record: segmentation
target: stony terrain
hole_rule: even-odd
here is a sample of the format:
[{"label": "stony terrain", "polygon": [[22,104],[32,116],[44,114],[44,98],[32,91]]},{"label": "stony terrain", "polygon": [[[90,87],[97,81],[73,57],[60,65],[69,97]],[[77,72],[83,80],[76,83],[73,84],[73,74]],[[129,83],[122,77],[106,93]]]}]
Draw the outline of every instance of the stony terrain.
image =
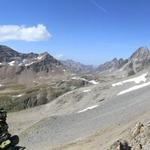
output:
[{"label": "stony terrain", "polygon": [[[0,72],[1,76],[0,91],[0,105],[9,111],[8,118],[8,122],[10,126],[10,132],[13,134],[18,134],[20,138],[20,145],[25,146],[27,150],[35,149],[38,150],[88,150],[92,149],[97,150],[117,150],[121,149],[121,146],[125,146],[129,149],[149,149],[149,132],[148,126],[150,110],[149,92],[150,88],[150,54],[148,49],[143,47],[136,50],[134,54],[127,59],[115,59],[99,66],[95,71],[88,71],[89,67],[79,64],[76,71],[72,73],[72,69],[77,66],[65,64],[55,58],[48,53],[38,54],[31,53],[29,54],[22,54],[6,46],[0,46],[0,52],[3,56],[0,60],[1,65]],[[80,73],[77,72],[79,68]],[[133,127],[137,124],[135,128]]]},{"label": "stony terrain", "polygon": [[[57,149],[61,149],[60,146],[64,149],[90,149],[93,145],[95,150],[100,149],[104,150],[110,147],[112,143],[121,137],[124,132],[131,127],[138,121],[143,121],[142,116],[146,115],[149,116],[149,100],[148,102],[149,94],[149,86],[147,85],[136,90],[131,90],[121,95],[117,95],[126,89],[130,89],[131,87],[144,85],[150,82],[149,76],[147,76],[147,73],[143,72],[131,78],[131,77],[121,82],[124,85],[118,85],[119,82],[113,83],[91,85],[87,87],[77,89],[73,91],[67,93],[59,97],[52,102],[45,105],[22,111],[16,117],[16,113],[11,113],[9,117],[10,128],[13,133],[19,133],[21,141],[20,144],[24,145],[29,149]],[[143,118],[149,120],[148,116]],[[45,139],[44,141],[41,139]]]}]

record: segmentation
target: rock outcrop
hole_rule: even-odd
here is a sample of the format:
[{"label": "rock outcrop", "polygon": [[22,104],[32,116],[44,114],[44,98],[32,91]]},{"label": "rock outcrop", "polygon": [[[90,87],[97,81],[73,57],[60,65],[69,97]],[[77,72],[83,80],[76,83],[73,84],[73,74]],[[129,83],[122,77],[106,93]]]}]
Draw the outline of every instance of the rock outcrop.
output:
[{"label": "rock outcrop", "polygon": [[[129,149],[134,150],[149,150],[150,148],[150,123],[145,124],[145,125],[139,122],[138,122],[133,129],[129,131],[129,137],[128,135],[127,140],[118,140],[113,144],[112,145],[109,150],[129,150]],[[122,149],[120,145],[125,145],[123,146],[126,148]],[[121,142],[124,141],[126,142]]]}]

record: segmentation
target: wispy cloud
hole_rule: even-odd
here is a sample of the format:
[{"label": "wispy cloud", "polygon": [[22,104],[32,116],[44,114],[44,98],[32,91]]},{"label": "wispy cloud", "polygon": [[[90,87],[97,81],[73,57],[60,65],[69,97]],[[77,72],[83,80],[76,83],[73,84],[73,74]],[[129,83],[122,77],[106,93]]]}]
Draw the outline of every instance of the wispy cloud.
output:
[{"label": "wispy cloud", "polygon": [[94,0],[90,0],[90,2],[103,12],[106,13],[108,12],[106,9]]},{"label": "wispy cloud", "polygon": [[36,26],[27,27],[23,25],[22,26],[14,25],[0,25],[0,40],[1,42],[13,40],[31,41],[39,41],[49,39],[47,38],[51,37],[51,35],[47,30],[47,29],[43,24],[39,24]]}]

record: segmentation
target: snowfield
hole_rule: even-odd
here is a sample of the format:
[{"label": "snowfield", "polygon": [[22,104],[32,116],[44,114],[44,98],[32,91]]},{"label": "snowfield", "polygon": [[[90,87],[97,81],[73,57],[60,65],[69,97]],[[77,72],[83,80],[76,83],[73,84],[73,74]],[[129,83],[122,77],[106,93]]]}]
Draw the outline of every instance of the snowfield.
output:
[{"label": "snowfield", "polygon": [[18,98],[23,96],[25,94],[21,94],[12,96],[13,97],[17,97]]},{"label": "snowfield", "polygon": [[12,61],[8,63],[10,66],[14,66],[15,65],[15,61]]},{"label": "snowfield", "polygon": [[83,90],[84,93],[89,92],[92,90],[90,89],[86,89],[88,90]]},{"label": "snowfield", "polygon": [[146,82],[147,78],[146,77],[148,76],[148,72],[146,73],[145,73],[137,77],[126,80],[112,84],[113,87],[123,85],[125,83],[136,82],[134,83],[138,84],[142,82]]},{"label": "snowfield", "polygon": [[117,94],[118,95],[122,95],[126,93],[134,91],[145,87],[150,85],[150,82],[146,82],[148,83],[145,83],[131,87],[131,88],[124,90]]},{"label": "snowfield", "polygon": [[95,85],[99,84],[100,83],[94,80],[93,80],[89,81],[89,82]]}]

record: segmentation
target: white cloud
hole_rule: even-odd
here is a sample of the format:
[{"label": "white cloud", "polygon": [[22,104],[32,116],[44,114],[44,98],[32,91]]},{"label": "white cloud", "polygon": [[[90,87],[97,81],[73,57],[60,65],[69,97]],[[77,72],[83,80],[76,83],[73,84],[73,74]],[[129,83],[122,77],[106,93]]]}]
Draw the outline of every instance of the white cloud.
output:
[{"label": "white cloud", "polygon": [[0,41],[2,42],[11,40],[15,40],[30,41],[39,41],[49,39],[47,38],[51,37],[51,35],[47,30],[47,29],[43,24],[39,24],[36,26],[27,27],[22,25],[23,26],[13,25],[0,25]]}]

